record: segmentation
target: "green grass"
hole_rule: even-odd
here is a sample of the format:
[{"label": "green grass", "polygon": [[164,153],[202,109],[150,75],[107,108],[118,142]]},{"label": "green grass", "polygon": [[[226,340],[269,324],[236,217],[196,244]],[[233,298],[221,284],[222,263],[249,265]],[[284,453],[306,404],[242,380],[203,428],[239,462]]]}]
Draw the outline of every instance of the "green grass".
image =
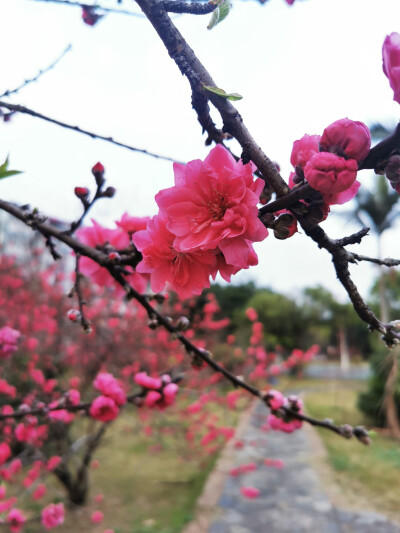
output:
[{"label": "green grass", "polygon": [[[187,522],[193,518],[197,500],[201,493],[208,476],[215,464],[218,454],[199,459],[192,453],[188,453],[188,446],[183,434],[184,422],[171,412],[159,413],[157,424],[164,428],[173,428],[173,433],[145,438],[136,421],[137,411],[127,409],[109,428],[103,442],[93,458],[100,462],[99,469],[90,469],[90,495],[86,506],[67,513],[65,524],[56,530],[60,533],[75,533],[79,523],[79,531],[86,531],[90,533],[101,533],[107,528],[112,528],[117,533],[179,533]],[[209,404],[213,414],[218,414],[223,425],[236,425],[239,413],[230,411],[216,404]],[[101,524],[93,525],[90,521],[90,515],[95,510],[101,510],[106,517]],[[94,501],[94,495],[104,494],[104,500],[100,505]],[[149,446],[161,445],[163,449],[153,452],[149,451]],[[61,500],[63,499],[62,487],[58,485],[57,490]]]},{"label": "green grass", "polygon": [[[328,456],[328,461],[334,472],[334,481],[339,485],[345,500],[353,498],[355,494],[359,498],[368,503],[370,509],[386,514],[400,521],[399,501],[400,497],[400,486],[398,482],[400,474],[400,445],[397,441],[378,433],[373,438],[371,446],[365,446],[354,440],[346,440],[326,430],[318,429],[319,433],[326,448]],[[368,423],[356,406],[357,393],[363,385],[343,382],[334,382],[320,390],[307,393],[306,398],[306,410],[312,416],[318,418],[332,418],[336,424],[348,423],[355,425],[365,424],[368,428]]]}]

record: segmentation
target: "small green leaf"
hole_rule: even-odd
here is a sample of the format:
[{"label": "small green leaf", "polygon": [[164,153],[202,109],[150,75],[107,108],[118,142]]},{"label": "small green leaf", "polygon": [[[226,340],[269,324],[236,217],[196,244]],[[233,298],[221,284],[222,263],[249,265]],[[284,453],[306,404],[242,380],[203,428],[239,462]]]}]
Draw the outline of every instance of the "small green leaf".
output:
[{"label": "small green leaf", "polygon": [[210,30],[227,17],[230,11],[231,7],[230,1],[228,0],[222,0],[218,5],[216,9],[212,12],[212,15],[209,23],[207,27]]},{"label": "small green leaf", "polygon": [[243,98],[240,94],[236,93],[226,93],[223,89],[215,87],[209,86],[204,85],[203,88],[208,91],[219,96],[228,100],[235,101],[240,100]]},{"label": "small green leaf", "polygon": [[9,158],[9,156],[8,155],[5,161],[0,167],[0,179],[6,178],[11,176],[14,175],[19,174],[22,172],[20,171],[12,170],[8,170]]}]

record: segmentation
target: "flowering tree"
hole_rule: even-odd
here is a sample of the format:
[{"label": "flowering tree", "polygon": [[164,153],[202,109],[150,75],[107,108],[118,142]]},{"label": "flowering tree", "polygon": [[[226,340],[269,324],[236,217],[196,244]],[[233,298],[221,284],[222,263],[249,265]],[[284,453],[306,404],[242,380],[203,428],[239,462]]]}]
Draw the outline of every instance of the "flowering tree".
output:
[{"label": "flowering tree", "polygon": [[[0,452],[3,479],[13,482],[28,459],[34,464],[20,482],[27,489],[46,472],[53,472],[66,488],[69,500],[77,504],[85,502],[89,462],[107,428],[128,402],[141,409],[164,411],[174,405],[182,379],[201,390],[223,379],[260,400],[270,409],[269,427],[289,433],[301,428],[303,422],[326,428],[345,438],[355,437],[366,445],[370,440],[364,427],[340,426],[306,416],[300,399],[265,387],[266,378],[310,359],[317,350],[313,347],[305,353],[295,350],[283,365],[274,364],[274,355],[266,353],[262,345],[262,327],[254,310],[247,310],[253,333],[242,368],[225,364],[212,357],[212,333],[227,324],[214,321],[217,304],[211,296],[200,317],[190,312],[190,304],[181,302],[200,294],[219,273],[228,283],[238,271],[252,267],[259,261],[252,245],[267,238],[290,239],[300,227],[318,246],[330,253],[337,277],[345,289],[357,313],[370,330],[377,330],[389,348],[400,343],[397,322],[382,322],[365,303],[349,273],[348,264],[367,261],[387,266],[399,266],[400,260],[365,257],[347,250],[347,246],[360,242],[368,234],[368,228],[339,239],[331,239],[319,225],[328,217],[332,205],[346,203],[356,196],[361,185],[358,172],[368,168],[387,177],[393,190],[400,192],[400,128],[371,149],[370,129],[361,122],[343,118],[329,125],[319,134],[306,135],[294,142],[290,161],[294,169],[286,183],[275,164],[257,145],[231,101],[242,98],[235,93],[228,94],[216,84],[174,24],[169,13],[212,14],[209,28],[223,21],[229,13],[229,2],[188,3],[177,0],[136,0],[139,7],[154,28],[175,64],[190,83],[192,104],[209,145],[215,144],[205,159],[174,164],[175,184],[155,195],[159,211],[153,218],[126,214],[110,229],[93,220],[90,226],[82,226],[93,204],[112,199],[116,189],[106,185],[105,168],[99,161],[92,169],[96,192],[78,185],[73,192],[82,204],[82,216],[61,228],[36,210],[0,199],[1,209],[42,235],[54,260],[60,259],[60,242],[73,250],[75,264],[73,286],[70,294],[77,304],[66,306],[61,290],[63,281],[51,267],[44,273],[35,272],[36,293],[31,291],[20,267],[7,257],[1,259],[7,288],[18,291],[18,297],[2,294],[3,302],[13,301],[2,309],[0,339],[1,358],[6,362],[22,358],[16,369],[9,364],[10,376],[0,382],[1,392],[7,399],[0,413],[2,436]],[[400,35],[392,33],[383,44],[383,68],[399,104]],[[15,113],[23,113],[115,144],[113,140],[54,119],[7,100],[21,86],[2,94],[0,109],[6,122]],[[70,425],[81,413],[91,428],[83,442],[84,452],[75,472],[67,464]],[[27,519],[12,497],[0,503],[11,531],[19,532]],[[40,519],[46,530],[63,522],[63,503],[52,503],[43,508]],[[113,10],[62,0],[51,1],[82,7],[83,22],[93,27],[107,11]],[[222,436],[225,440],[232,435],[232,429],[213,424],[200,439],[203,448]],[[207,366],[214,372],[206,378],[182,373],[185,358],[196,368]],[[229,150],[229,139],[236,138],[242,149],[240,157]],[[209,103],[217,110],[223,123],[219,129],[211,118]],[[187,409],[192,416],[202,410],[202,401],[193,402]],[[88,336],[76,341],[70,327],[80,327]],[[178,300],[164,303],[163,290],[173,290]],[[0,168],[0,178],[12,177],[7,160]],[[248,486],[242,493],[247,497],[257,497],[257,490]],[[34,493],[39,499],[46,489],[38,483]],[[63,338],[56,334],[63,321],[67,323]],[[238,397],[234,390],[226,400],[232,406]],[[143,334],[144,321],[155,335]],[[194,428],[188,431],[188,441],[192,443]],[[71,374],[71,368],[80,368],[79,375]],[[204,416],[193,423],[201,428]],[[229,337],[226,342],[232,346],[236,339]],[[92,521],[101,521],[99,513]]]}]

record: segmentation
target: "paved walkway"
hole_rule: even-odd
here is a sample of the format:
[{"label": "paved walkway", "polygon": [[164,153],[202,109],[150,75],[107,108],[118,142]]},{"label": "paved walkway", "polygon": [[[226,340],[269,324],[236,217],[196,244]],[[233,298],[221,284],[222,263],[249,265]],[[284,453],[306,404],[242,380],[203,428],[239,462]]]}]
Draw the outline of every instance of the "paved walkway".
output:
[{"label": "paved walkway", "polygon": [[[310,437],[307,431],[302,430],[289,435],[271,431],[265,433],[261,428],[267,413],[263,405],[259,402],[253,411],[241,437],[246,443],[242,449],[233,449],[233,467],[255,461],[259,464],[257,470],[237,477],[227,476],[219,499],[217,512],[205,528],[205,524],[196,531],[212,533],[377,533],[400,533],[400,526],[388,521],[383,515],[371,512],[352,512],[342,510],[332,505],[324,492],[317,475],[311,463],[312,448],[309,441]],[[241,486],[254,486],[260,490],[260,496],[256,499],[246,499],[240,493]],[[285,467],[279,469],[262,465],[265,458],[282,459]]]}]

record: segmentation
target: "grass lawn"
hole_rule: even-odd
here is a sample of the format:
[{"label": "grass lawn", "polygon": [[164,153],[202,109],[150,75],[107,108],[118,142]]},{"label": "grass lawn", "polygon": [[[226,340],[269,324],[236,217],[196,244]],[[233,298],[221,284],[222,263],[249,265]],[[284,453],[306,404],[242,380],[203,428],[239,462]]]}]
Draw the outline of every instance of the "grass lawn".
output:
[{"label": "grass lawn", "polygon": [[[399,482],[400,470],[400,443],[386,436],[377,433],[373,438],[371,446],[365,446],[352,439],[346,440],[320,428],[318,432],[327,450],[327,459],[331,467],[329,476],[340,488],[341,501],[385,514],[393,519],[400,521],[400,486]],[[331,381],[317,387],[309,380],[308,392],[305,397],[306,409],[309,414],[317,418],[332,418],[336,424],[347,423],[354,425],[364,424],[368,428],[370,426],[356,406],[357,394],[367,384],[359,382]],[[323,475],[326,481],[328,475]]]}]

